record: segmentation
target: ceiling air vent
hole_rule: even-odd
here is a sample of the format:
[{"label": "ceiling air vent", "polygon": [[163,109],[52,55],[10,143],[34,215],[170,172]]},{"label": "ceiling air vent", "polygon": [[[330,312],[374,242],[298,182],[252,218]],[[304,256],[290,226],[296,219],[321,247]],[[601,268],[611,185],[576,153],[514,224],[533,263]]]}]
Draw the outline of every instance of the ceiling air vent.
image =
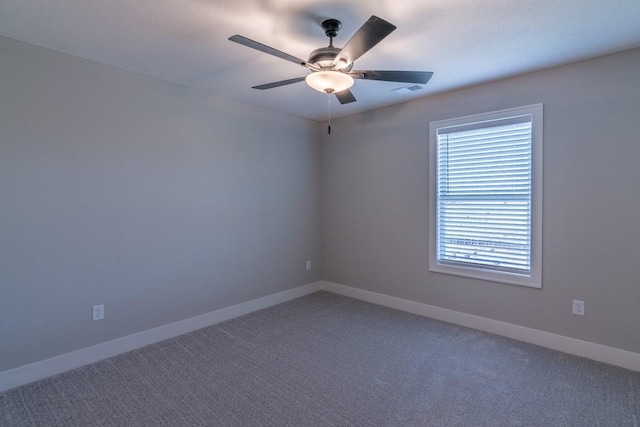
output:
[{"label": "ceiling air vent", "polygon": [[423,88],[421,85],[413,84],[414,85],[405,86],[391,90],[395,93],[398,94],[406,94],[414,92],[422,89]]}]

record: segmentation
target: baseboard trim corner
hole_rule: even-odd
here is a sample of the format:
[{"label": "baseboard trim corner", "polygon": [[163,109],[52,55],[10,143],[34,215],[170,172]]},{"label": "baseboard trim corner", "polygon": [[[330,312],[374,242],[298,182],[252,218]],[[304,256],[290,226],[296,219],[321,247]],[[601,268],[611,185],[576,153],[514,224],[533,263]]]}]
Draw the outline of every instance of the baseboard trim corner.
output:
[{"label": "baseboard trim corner", "polygon": [[320,281],[309,284],[290,289],[186,319],[123,337],[26,365],[0,372],[0,392],[23,385],[114,356],[206,327],[227,320],[278,304],[322,290]]},{"label": "baseboard trim corner", "polygon": [[552,333],[456,311],[361,289],[325,281],[321,281],[318,287],[322,290],[411,313],[503,336],[589,359],[625,368],[636,371],[640,371],[640,354]]}]

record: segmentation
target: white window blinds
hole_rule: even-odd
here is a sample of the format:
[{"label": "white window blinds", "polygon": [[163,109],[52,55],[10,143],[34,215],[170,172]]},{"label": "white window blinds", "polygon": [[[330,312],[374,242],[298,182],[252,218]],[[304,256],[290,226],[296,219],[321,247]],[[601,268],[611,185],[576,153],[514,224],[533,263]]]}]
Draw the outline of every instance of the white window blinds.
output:
[{"label": "white window blinds", "polygon": [[466,266],[528,275],[531,270],[531,235],[532,217],[531,212],[532,178],[532,119],[530,115],[437,129],[437,181],[436,246],[438,264]]}]

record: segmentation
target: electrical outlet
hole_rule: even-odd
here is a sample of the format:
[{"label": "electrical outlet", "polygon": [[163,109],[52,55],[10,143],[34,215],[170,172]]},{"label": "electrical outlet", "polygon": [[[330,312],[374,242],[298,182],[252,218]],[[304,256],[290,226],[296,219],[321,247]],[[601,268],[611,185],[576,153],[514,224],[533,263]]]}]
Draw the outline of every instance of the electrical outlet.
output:
[{"label": "electrical outlet", "polygon": [[578,300],[573,300],[573,309],[572,313],[575,315],[584,316],[585,314],[585,305],[584,301]]},{"label": "electrical outlet", "polygon": [[94,321],[103,320],[104,318],[104,306],[105,305],[101,304],[100,305],[96,305],[92,307],[92,320]]},{"label": "electrical outlet", "polygon": [[306,262],[306,270],[311,270],[311,262],[312,261],[308,260]]}]

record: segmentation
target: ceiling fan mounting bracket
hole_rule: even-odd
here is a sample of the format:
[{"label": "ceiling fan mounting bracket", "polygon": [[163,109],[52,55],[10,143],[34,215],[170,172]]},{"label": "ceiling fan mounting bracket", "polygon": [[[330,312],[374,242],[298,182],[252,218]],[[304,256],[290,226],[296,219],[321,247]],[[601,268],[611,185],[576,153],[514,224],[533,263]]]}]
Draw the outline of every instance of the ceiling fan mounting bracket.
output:
[{"label": "ceiling fan mounting bracket", "polygon": [[342,27],[341,21],[334,19],[327,19],[320,24],[325,31],[326,36],[332,38],[337,36],[339,32]]}]

